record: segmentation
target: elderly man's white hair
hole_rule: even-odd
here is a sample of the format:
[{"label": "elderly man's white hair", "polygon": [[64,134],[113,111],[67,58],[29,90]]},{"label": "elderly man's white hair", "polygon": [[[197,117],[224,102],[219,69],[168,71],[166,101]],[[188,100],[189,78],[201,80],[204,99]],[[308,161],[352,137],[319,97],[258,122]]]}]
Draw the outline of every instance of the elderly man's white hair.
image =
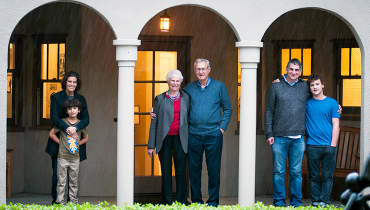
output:
[{"label": "elderly man's white hair", "polygon": [[199,58],[195,61],[194,66],[195,69],[197,63],[204,62],[206,62],[207,68],[211,67],[210,66],[210,64],[208,60],[207,59]]},{"label": "elderly man's white hair", "polygon": [[176,69],[173,69],[169,71],[166,77],[167,82],[169,82],[172,77],[175,77],[180,78],[181,82],[183,81],[183,76],[181,72],[182,71],[180,71]]}]

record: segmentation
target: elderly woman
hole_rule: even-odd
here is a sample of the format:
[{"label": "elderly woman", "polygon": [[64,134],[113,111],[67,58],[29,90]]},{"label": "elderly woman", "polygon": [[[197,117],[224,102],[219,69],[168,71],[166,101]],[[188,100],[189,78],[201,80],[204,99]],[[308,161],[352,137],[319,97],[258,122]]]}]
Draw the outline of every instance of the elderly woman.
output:
[{"label": "elderly woman", "polygon": [[[70,135],[75,138],[78,138],[76,131],[80,130],[88,126],[89,122],[89,116],[87,108],[87,104],[85,98],[76,92],[81,88],[81,81],[78,73],[73,71],[68,71],[64,76],[61,82],[62,88],[63,90],[52,95],[51,96],[50,116],[53,126],[57,126],[57,127],[66,131]],[[81,121],[74,127],[70,127],[61,119],[66,117],[66,110],[64,110],[64,102],[68,99],[76,99],[80,101],[83,107],[77,117]],[[55,203],[57,195],[56,189],[57,187],[57,157],[59,149],[59,145],[49,138],[45,152],[46,152],[51,156],[53,173],[52,178],[52,204]],[[86,160],[86,144],[82,144],[80,147],[79,155],[80,153],[80,161]]]},{"label": "elderly woman", "polygon": [[183,76],[179,70],[170,70],[167,75],[167,82],[170,90],[156,96],[154,103],[154,108],[153,112],[156,114],[156,118],[152,119],[150,129],[148,145],[148,155],[153,158],[155,147],[157,153],[158,153],[161,165],[162,178],[161,201],[164,204],[172,204],[172,155],[174,160],[176,183],[176,200],[181,203],[186,204],[187,202],[186,169],[186,161],[188,150],[188,116],[190,108],[190,99],[188,94],[180,90],[180,85],[183,80]]}]

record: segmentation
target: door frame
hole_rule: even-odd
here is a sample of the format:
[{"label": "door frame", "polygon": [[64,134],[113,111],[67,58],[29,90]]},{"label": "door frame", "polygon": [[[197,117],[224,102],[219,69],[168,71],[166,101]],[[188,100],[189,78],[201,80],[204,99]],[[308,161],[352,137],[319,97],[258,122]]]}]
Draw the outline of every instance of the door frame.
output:
[{"label": "door frame", "polygon": [[[177,67],[182,73],[184,78],[182,83],[181,88],[184,88],[190,79],[191,71],[191,36],[162,36],[140,35],[138,39],[141,40],[141,44],[138,48],[138,51],[178,51],[177,60]],[[161,176],[154,176],[152,171],[152,176],[134,176],[134,195],[146,195],[161,194]],[[173,184],[172,189],[173,195],[176,191],[176,183],[175,176],[173,176],[172,179]],[[140,113],[134,113],[140,115],[148,115],[150,112],[142,112]],[[187,169],[187,185],[189,185],[188,167]],[[180,46],[185,47],[181,51],[176,50]],[[154,104],[155,95],[154,94],[154,89],[152,95],[153,96],[152,100]],[[144,145],[135,145],[138,146],[146,146]],[[179,59],[184,57],[185,55],[185,59]]]}]

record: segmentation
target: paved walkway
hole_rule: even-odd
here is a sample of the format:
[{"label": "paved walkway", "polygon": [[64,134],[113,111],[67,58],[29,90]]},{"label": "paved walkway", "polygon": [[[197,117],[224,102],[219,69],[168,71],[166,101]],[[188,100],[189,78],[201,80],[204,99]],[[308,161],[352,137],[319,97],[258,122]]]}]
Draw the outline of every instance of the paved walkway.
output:
[{"label": "paved walkway", "polygon": [[[23,193],[19,194],[12,194],[11,199],[6,199],[6,203],[9,204],[10,202],[14,204],[18,203],[25,204],[33,204],[46,205],[50,205],[52,201],[50,195],[40,194]],[[78,197],[79,203],[83,203],[88,202],[92,204],[97,204],[100,202],[106,201],[111,204],[116,204],[116,197]],[[260,195],[255,197],[256,202],[258,201],[262,202],[267,205],[272,205],[272,195]],[[238,201],[238,197],[231,197],[227,198],[220,198],[220,205],[235,205]],[[304,206],[312,205],[310,199],[303,199],[302,201]],[[331,200],[331,204],[335,206],[340,207],[341,205],[340,201]],[[141,196],[135,196],[135,203],[139,200],[146,200]],[[151,197],[160,197],[158,196],[145,196],[146,198]],[[287,199],[287,205],[289,202]],[[203,198],[206,200],[208,198]]]}]

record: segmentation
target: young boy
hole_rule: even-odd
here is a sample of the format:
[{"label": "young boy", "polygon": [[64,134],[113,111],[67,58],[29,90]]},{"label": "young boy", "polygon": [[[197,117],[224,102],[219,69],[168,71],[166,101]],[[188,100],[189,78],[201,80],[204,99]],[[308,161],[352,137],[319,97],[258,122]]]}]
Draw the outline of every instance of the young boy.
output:
[{"label": "young boy", "polygon": [[[58,182],[57,187],[57,196],[56,203],[60,204],[64,204],[64,199],[65,185],[66,183],[67,169],[69,174],[69,198],[72,203],[78,203],[77,194],[77,183],[79,168],[80,159],[79,156],[79,146],[85,144],[88,140],[88,136],[86,128],[78,131],[77,132],[79,138],[75,139],[64,131],[54,126],[50,132],[49,135],[52,140],[59,144],[59,147],[57,173]],[[80,111],[82,107],[80,102],[76,99],[69,99],[64,102],[64,107],[69,117],[62,120],[68,124],[66,125],[72,126],[76,126],[79,122],[77,116]],[[55,135],[59,132],[60,134],[60,139]]]},{"label": "young boy", "polygon": [[[333,180],[333,174],[335,169],[336,149],[340,129],[339,125],[340,121],[340,116],[337,111],[338,109],[338,103],[333,99],[323,94],[324,82],[321,76],[312,74],[307,80],[313,97],[307,100],[306,107],[306,114],[305,121],[307,133],[307,155],[309,175],[309,181],[312,204],[314,206],[324,206],[330,203],[330,195],[332,190]],[[319,183],[320,173],[320,162],[322,169],[322,188]]]}]

